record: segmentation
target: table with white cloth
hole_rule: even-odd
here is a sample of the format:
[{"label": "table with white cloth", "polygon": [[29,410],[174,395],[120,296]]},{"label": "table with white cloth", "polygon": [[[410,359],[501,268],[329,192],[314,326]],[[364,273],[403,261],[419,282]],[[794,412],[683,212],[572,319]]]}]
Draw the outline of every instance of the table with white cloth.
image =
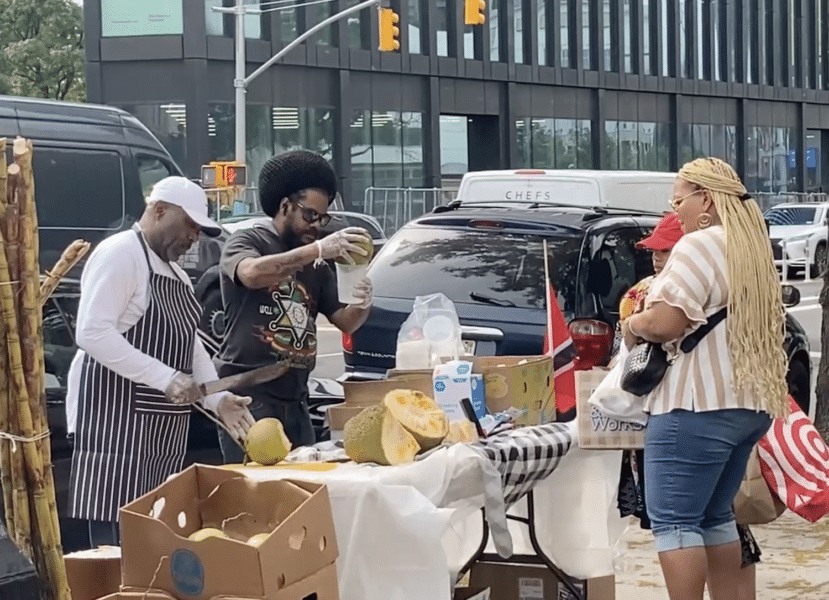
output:
[{"label": "table with white cloth", "polygon": [[[580,579],[612,575],[615,544],[625,527],[615,503],[621,454],[617,451],[585,451],[578,448],[575,423],[553,423],[545,425],[515,429],[473,443],[436,447],[411,464],[391,466],[347,462],[323,465],[319,463],[346,459],[341,443],[327,442],[294,450],[285,463],[272,467],[235,465],[229,467],[257,480],[287,478],[317,481],[327,484],[340,553],[337,564],[341,600],[449,600],[458,575],[484,551],[491,534],[491,546],[504,559],[514,554],[541,554],[545,564]],[[524,531],[506,516],[531,516]],[[480,517],[483,508],[487,523]]]}]

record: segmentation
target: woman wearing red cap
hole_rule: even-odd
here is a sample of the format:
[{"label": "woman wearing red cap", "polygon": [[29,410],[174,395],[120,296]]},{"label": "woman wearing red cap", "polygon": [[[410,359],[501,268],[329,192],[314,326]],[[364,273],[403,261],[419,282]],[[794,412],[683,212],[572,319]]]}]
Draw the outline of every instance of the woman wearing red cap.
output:
[{"label": "woman wearing red cap", "polygon": [[[663,270],[674,247],[683,235],[682,225],[676,213],[672,212],[664,216],[648,236],[636,244],[637,248],[651,250],[654,274],[636,283],[620,300],[620,314],[619,329],[627,318],[642,311],[652,282]],[[622,516],[634,515],[640,519],[640,525],[645,529],[650,529],[650,521],[647,515],[644,491],[644,450],[624,451],[619,488],[618,506]],[[741,597],[747,600],[753,600],[756,594],[755,565],[759,560],[761,551],[747,525],[737,525],[742,551],[742,566],[740,578]]]}]

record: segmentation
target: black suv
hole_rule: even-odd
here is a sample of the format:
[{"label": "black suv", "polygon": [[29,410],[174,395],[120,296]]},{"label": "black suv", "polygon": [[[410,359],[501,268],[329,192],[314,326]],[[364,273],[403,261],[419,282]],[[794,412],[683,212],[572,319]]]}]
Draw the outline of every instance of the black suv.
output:
[{"label": "black suv", "polygon": [[[577,369],[607,364],[611,355],[621,296],[636,282],[653,273],[650,252],[634,247],[659,222],[659,215],[552,204],[454,202],[407,224],[390,239],[369,269],[376,297],[368,321],[352,336],[342,336],[348,379],[380,378],[395,365],[396,340],[400,326],[412,310],[414,297],[441,292],[454,302],[463,330],[465,345],[477,355],[540,355],[546,326],[543,239],[548,244],[550,276],[578,351]],[[811,367],[808,340],[800,324],[788,314],[785,347],[789,361],[789,386],[796,400],[808,411]]]}]

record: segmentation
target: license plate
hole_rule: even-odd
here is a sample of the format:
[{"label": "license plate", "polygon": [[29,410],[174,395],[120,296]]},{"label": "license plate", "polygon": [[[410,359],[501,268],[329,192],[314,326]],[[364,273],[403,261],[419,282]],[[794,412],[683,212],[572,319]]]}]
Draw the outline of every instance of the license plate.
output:
[{"label": "license plate", "polygon": [[476,341],[472,340],[462,340],[463,345],[465,353],[469,355],[474,355],[476,347]]}]

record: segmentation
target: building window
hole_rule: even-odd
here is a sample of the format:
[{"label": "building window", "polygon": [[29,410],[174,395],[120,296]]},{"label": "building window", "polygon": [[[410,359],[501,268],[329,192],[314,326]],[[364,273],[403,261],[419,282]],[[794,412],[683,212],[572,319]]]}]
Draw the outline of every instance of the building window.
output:
[{"label": "building window", "polygon": [[661,55],[661,61],[662,65],[661,72],[664,77],[669,77],[675,74],[674,62],[676,50],[676,40],[677,36],[668,33],[673,30],[674,16],[676,8],[676,4],[667,0],[659,0],[661,4],[662,23],[660,24],[662,52]]},{"label": "building window", "polygon": [[[233,0],[205,0],[205,20],[207,35],[227,37],[235,37],[235,16],[231,14],[218,12],[212,9],[216,7],[230,7],[234,6]],[[263,31],[267,32],[269,28],[266,24],[263,28],[263,20],[267,18],[265,14],[248,14],[244,17],[245,27],[245,38],[250,39],[270,39],[266,34],[263,38]],[[245,4],[258,5],[260,0],[248,0]]]},{"label": "building window", "polygon": [[605,71],[612,72],[618,72],[618,28],[615,26],[617,19],[616,3],[621,0],[602,0],[603,20],[603,58]]},{"label": "building window", "polygon": [[[333,15],[332,10],[333,6],[330,2],[326,2],[305,7],[308,18],[307,29],[309,29]],[[307,41],[314,44],[325,46],[333,46],[333,37],[334,25],[322,29],[315,34]]]},{"label": "building window", "polygon": [[548,66],[547,47],[547,21],[546,2],[542,0],[537,3],[538,34],[537,39],[537,60],[539,65],[544,66]]},{"label": "building window", "polygon": [[696,21],[688,20],[691,27],[689,35],[695,42],[696,52],[696,78],[702,80],[708,80],[711,76],[711,58],[712,50],[710,47],[711,43],[709,14],[710,8],[710,3],[696,2]]},{"label": "building window", "polygon": [[390,188],[413,187],[422,187],[424,179],[423,164],[423,156],[422,113],[389,111],[376,112],[361,110],[353,113],[351,121],[351,155],[353,190],[355,196],[351,203],[357,206],[364,206],[365,192],[369,187]]},{"label": "building window", "polygon": [[[364,9],[357,13],[353,13],[347,18],[348,36],[348,45],[352,48],[367,50],[371,50],[371,42],[372,38],[370,26],[370,16],[367,10]],[[351,7],[360,3],[360,0],[347,0],[346,6]]]},{"label": "building window", "polygon": [[523,0],[513,0],[514,4],[514,20],[513,24],[514,28],[514,56],[516,64],[521,64],[525,62],[524,49],[524,28]]},{"label": "building window", "polygon": [[[714,81],[726,81],[726,70],[722,68],[722,61],[727,50],[721,46],[726,38],[721,35],[721,30],[720,25],[724,20],[721,9],[726,4],[720,0],[711,0],[710,9],[712,17],[712,28],[710,40],[711,49],[709,53],[713,52],[713,59],[712,63],[713,77]],[[732,48],[735,45],[731,44]]]},{"label": "building window", "polygon": [[643,59],[644,63],[641,69],[642,73],[649,75],[654,75],[656,74],[652,66],[652,53],[651,28],[651,0],[642,0],[642,21]]},{"label": "building window", "polygon": [[493,0],[489,6],[488,17],[489,24],[490,52],[490,60],[493,62],[505,62],[501,52],[501,46],[500,41],[501,31],[500,8],[503,0]]},{"label": "building window", "polygon": [[448,25],[449,21],[448,4],[451,0],[436,0],[435,12],[436,24],[437,48],[437,56],[446,57],[450,56],[449,45]]},{"label": "building window", "polygon": [[164,35],[183,35],[183,13],[182,0],[147,0],[140,2],[133,0],[101,0],[101,37],[143,36]]},{"label": "building window", "polygon": [[591,120],[540,118],[524,118],[516,120],[516,129],[518,152],[518,167],[525,167],[551,169],[581,169],[593,167]]},{"label": "building window", "polygon": [[596,6],[593,1],[581,2],[582,20],[582,57],[584,70],[597,70],[598,66],[594,60],[594,40],[591,27],[594,17]]},{"label": "building window", "polygon": [[797,189],[797,161],[799,156],[798,132],[795,128],[764,126],[762,127],[750,127],[747,132],[746,149],[747,153],[746,186],[751,192],[761,192],[779,193]]},{"label": "building window", "polygon": [[287,5],[281,5],[283,10],[278,11],[280,18],[280,33],[282,44],[288,44],[299,36],[299,29],[298,14],[296,8],[291,8]]},{"label": "building window", "polygon": [[165,103],[163,104],[140,104],[118,105],[118,107],[130,113],[145,125],[161,142],[179,166],[186,165],[187,152],[186,135],[187,131],[186,108],[185,104],[175,103]]},{"label": "building window", "polygon": [[[408,18],[407,22],[408,28],[408,40],[410,54],[422,54],[422,31],[421,8],[421,0],[408,0]],[[352,0],[357,3],[361,0]]]},{"label": "building window", "polygon": [[670,125],[661,123],[625,121],[605,121],[604,147],[607,169],[668,171],[670,155]]},{"label": "building window", "polygon": [[631,4],[631,0],[622,0],[623,15],[624,55],[624,69],[625,73],[635,73],[634,67],[635,63],[635,59],[633,55],[636,49],[636,45],[633,40],[634,32],[638,31],[632,20],[634,16]]},{"label": "building window", "polygon": [[[558,17],[559,21],[560,65],[565,68],[573,68],[573,54],[576,52],[571,52],[570,43],[569,0],[557,0],[559,11]],[[585,62],[583,67],[588,68],[588,62]],[[589,43],[589,38],[582,43]]]}]

